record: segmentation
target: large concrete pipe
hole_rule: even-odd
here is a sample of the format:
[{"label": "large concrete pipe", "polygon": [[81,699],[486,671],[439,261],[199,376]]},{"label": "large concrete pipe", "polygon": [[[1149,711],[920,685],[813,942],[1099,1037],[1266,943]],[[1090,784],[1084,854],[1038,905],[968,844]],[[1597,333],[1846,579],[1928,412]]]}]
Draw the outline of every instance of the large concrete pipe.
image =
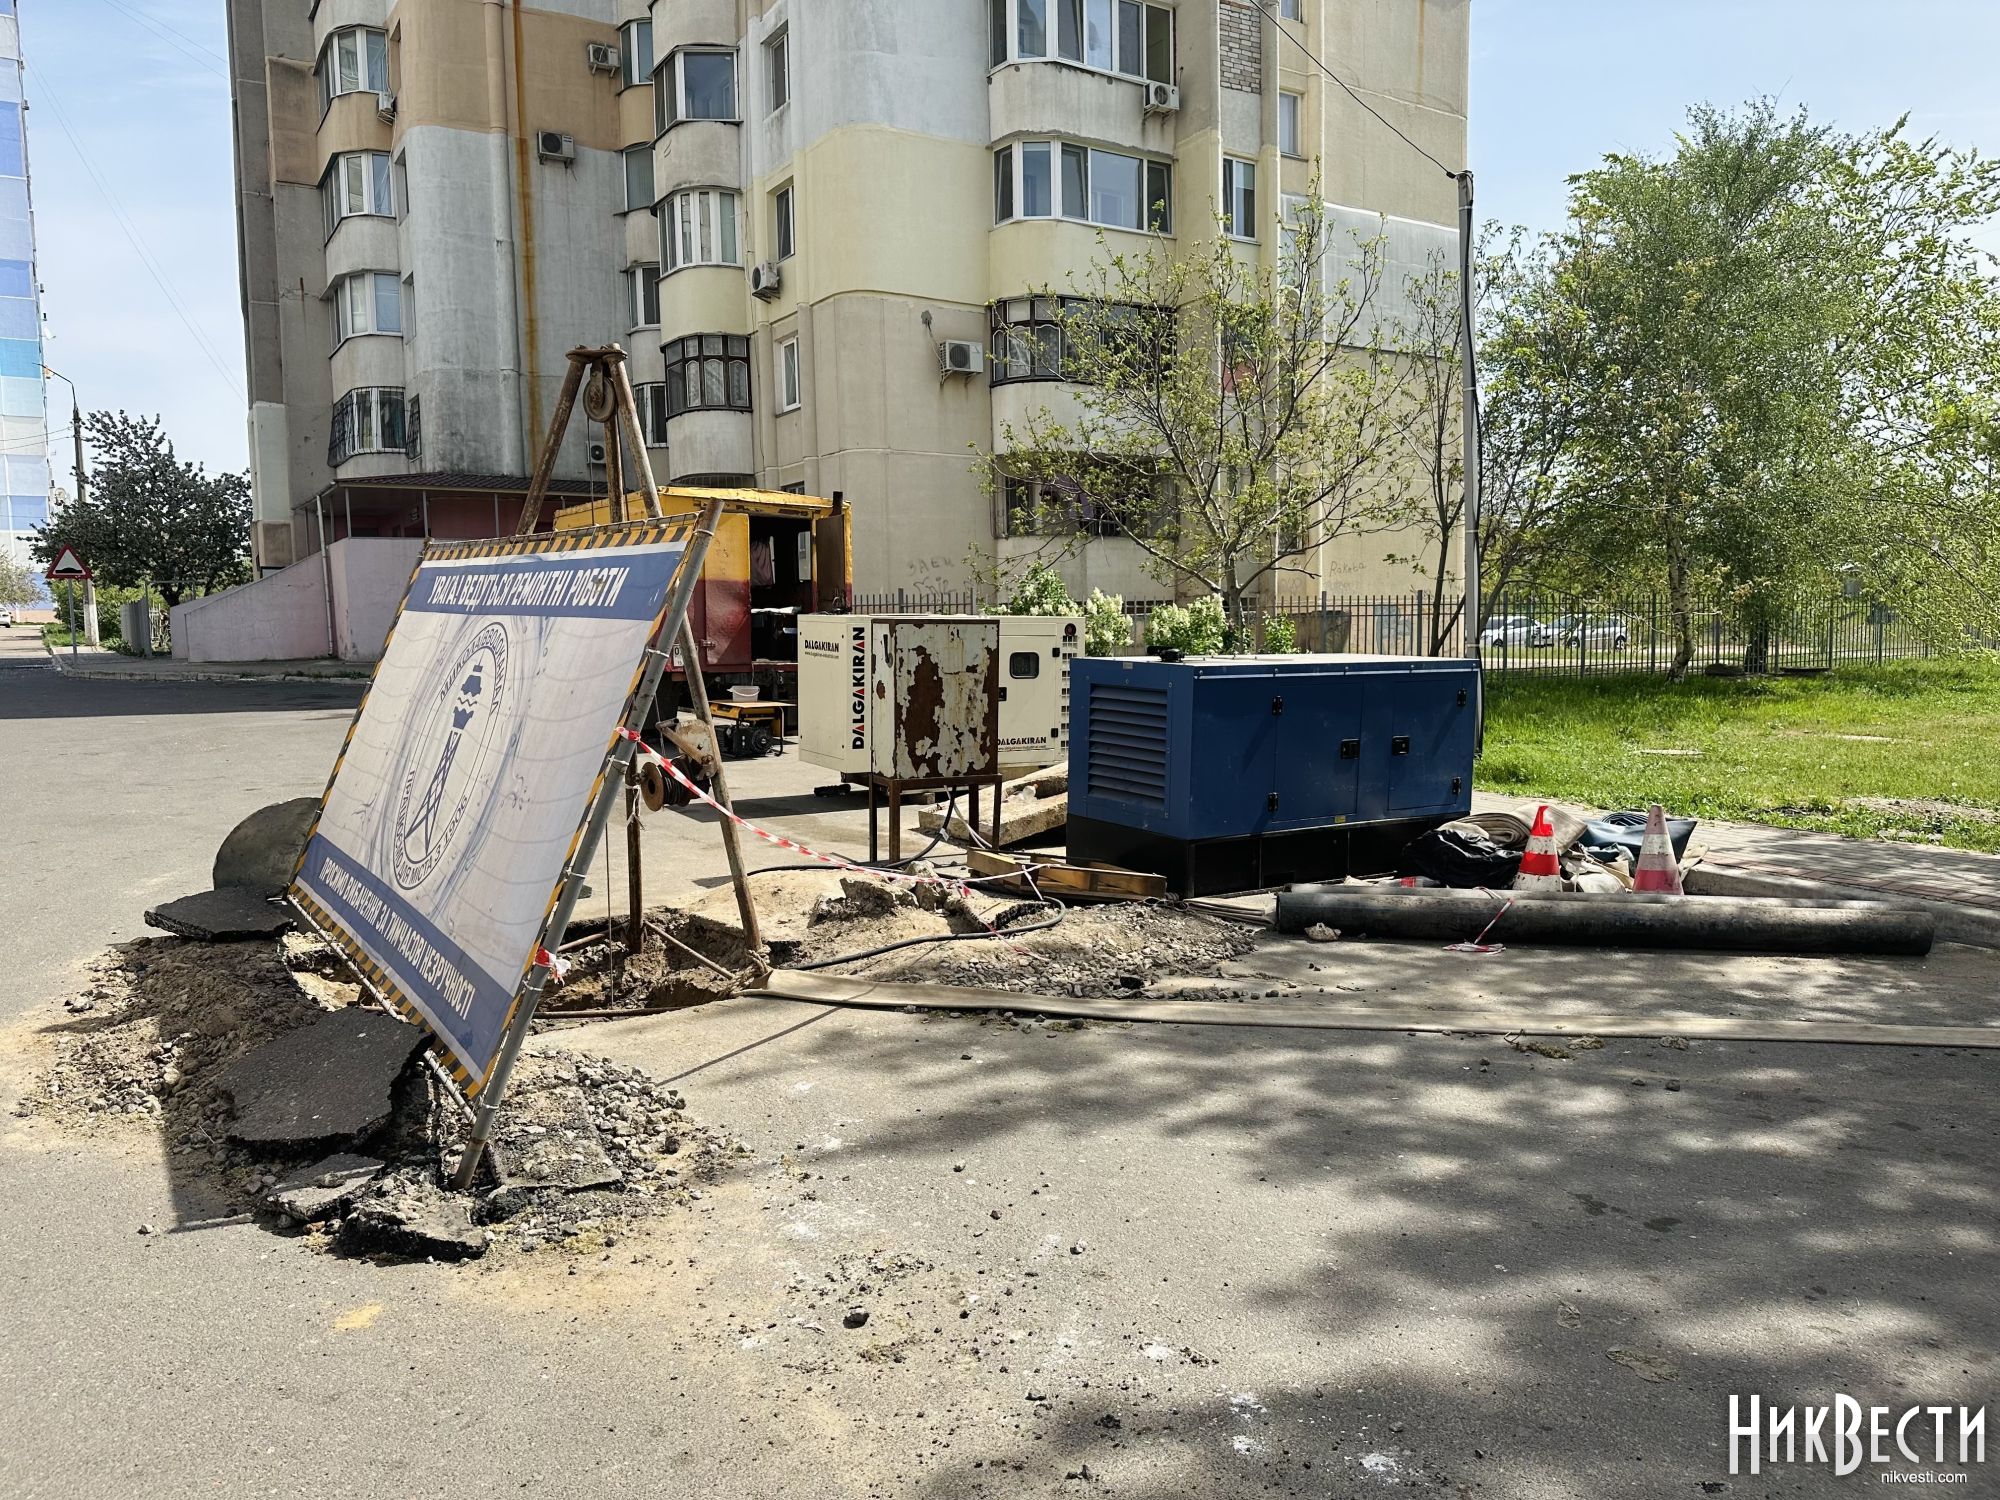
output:
[{"label": "large concrete pipe", "polygon": [[1924,955],[1930,951],[1935,937],[1935,916],[1924,908],[1874,901],[1814,901],[1794,899],[1461,890],[1347,885],[1306,885],[1280,892],[1276,899],[1275,930],[1294,935],[1319,922],[1354,936],[1455,941],[1472,939],[1512,901],[1487,937],[1492,942],[1775,953]]}]

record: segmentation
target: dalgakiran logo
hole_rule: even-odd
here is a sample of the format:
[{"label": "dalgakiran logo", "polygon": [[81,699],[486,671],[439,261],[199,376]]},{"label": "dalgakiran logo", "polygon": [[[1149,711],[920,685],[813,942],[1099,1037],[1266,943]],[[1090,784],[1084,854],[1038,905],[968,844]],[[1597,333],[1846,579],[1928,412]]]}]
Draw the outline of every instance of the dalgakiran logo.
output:
[{"label": "dalgakiran logo", "polygon": [[1836,1393],[1830,1405],[1777,1406],[1754,1394],[1729,1396],[1730,1474],[1759,1474],[1766,1465],[1822,1465],[1843,1477],[1870,1465],[1880,1483],[1969,1484],[1969,1467],[1986,1463],[1986,1406],[1923,1404],[1901,1408],[1866,1404],[1845,1393]]},{"label": "dalgakiran logo", "polygon": [[432,873],[449,845],[481,780],[485,762],[503,730],[501,707],[507,696],[509,647],[505,626],[494,622],[475,634],[445,675],[422,728],[412,741],[411,768],[401,788],[395,825],[393,873],[399,888],[414,889]]}]

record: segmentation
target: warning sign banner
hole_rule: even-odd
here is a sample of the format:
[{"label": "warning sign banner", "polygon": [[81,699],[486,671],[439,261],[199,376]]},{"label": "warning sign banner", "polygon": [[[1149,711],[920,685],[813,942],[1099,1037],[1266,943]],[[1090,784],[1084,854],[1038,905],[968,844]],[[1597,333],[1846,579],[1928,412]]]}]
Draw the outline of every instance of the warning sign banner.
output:
[{"label": "warning sign banner", "polygon": [[489,1078],[644,665],[645,648],[660,626],[686,546],[683,528],[649,524],[531,539],[432,546],[412,577],[394,629],[336,767],[290,894],[310,918],[344,947],[385,998],[427,1025],[450,1049],[461,1084],[474,1095]]}]

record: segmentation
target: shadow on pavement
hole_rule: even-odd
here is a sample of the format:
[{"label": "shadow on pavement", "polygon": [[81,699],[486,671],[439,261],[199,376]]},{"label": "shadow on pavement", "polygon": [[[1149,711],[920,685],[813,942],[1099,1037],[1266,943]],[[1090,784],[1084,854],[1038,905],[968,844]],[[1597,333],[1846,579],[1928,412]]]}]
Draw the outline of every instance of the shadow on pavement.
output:
[{"label": "shadow on pavement", "polygon": [[[880,1019],[858,1049],[851,1030],[818,1026],[797,1046],[754,1050],[719,1088],[757,1100],[859,1070],[880,1113],[836,1169],[859,1182],[935,1172],[955,1155],[990,1163],[1010,1148],[1092,1198],[1092,1266],[1111,1266],[1117,1287],[1077,1293],[1078,1346],[1106,1346],[1112,1362],[1065,1371],[1020,1353],[1010,1375],[977,1365],[1003,1419],[958,1439],[915,1494],[1088,1493],[1062,1476],[1088,1474],[1126,1496],[1372,1495],[1391,1482],[1458,1497],[1852,1493],[1824,1467],[1728,1476],[1727,1394],[1755,1392],[1781,1404],[1829,1404],[1836,1390],[1886,1405],[1982,1402],[1994,1383],[2000,1112],[1990,1051],[1619,1039],[1563,1062],[1513,1050],[1503,1038],[1143,1027],[1051,1035],[980,1023]],[[1927,965],[1847,964],[1843,1011],[1875,1021],[1942,1019],[1912,1013],[1910,983]],[[1711,991],[1727,974],[1709,955],[1640,958],[1656,993],[1706,968]]]}]

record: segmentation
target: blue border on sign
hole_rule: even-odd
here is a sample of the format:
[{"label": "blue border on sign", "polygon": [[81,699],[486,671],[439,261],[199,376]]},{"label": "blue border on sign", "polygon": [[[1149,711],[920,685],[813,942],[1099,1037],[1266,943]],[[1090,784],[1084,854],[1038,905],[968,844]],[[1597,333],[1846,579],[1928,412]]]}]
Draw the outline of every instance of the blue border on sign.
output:
[{"label": "blue border on sign", "polygon": [[296,883],[338,919],[365,952],[394,978],[402,991],[468,1066],[483,1068],[499,1044],[513,1000],[514,988],[485,972],[458,945],[379,878],[321,834],[313,834]]},{"label": "blue border on sign", "polygon": [[663,604],[685,547],[671,545],[654,550],[614,553],[536,554],[465,563],[424,562],[417,571],[405,608],[411,612],[502,617],[556,617],[585,620],[652,621]]}]

